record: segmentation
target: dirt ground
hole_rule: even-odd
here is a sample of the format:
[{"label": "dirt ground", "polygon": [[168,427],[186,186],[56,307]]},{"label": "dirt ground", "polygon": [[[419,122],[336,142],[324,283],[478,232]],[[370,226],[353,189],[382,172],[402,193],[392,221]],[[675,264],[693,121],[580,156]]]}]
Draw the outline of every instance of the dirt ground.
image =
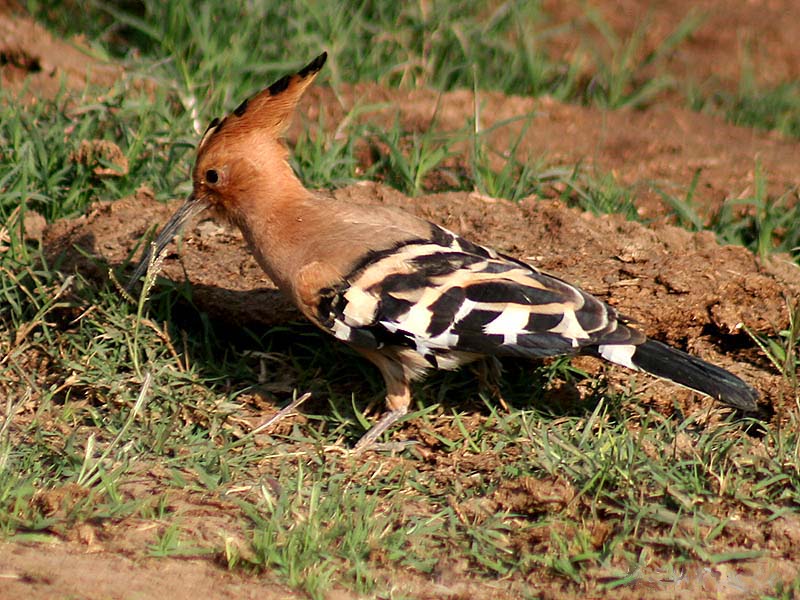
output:
[{"label": "dirt ground", "polygon": [[[638,0],[605,0],[590,3],[621,40],[627,39],[644,24],[643,53],[649,53],[657,48],[688,15],[694,14],[702,19],[696,31],[667,58],[667,72],[677,79],[693,81],[697,84],[711,86],[721,85],[733,90],[742,79],[744,65],[749,64],[757,84],[773,85],[800,77],[800,47],[795,43],[800,14],[800,4],[791,0],[676,0],[645,2]],[[588,37],[594,40],[594,48],[603,48],[600,33],[588,22],[581,3],[544,0],[544,12],[549,15],[555,32],[547,38],[547,51],[572,62]],[[566,31],[560,28],[565,24],[572,25]],[[591,69],[591,61],[585,67]]]},{"label": "dirt ground", "polygon": [[0,544],[0,596],[7,599],[26,598],[33,600],[61,598],[197,598],[202,597],[277,600],[307,597],[264,577],[244,577],[240,574],[231,574],[207,561],[197,558],[168,560],[132,558],[118,552],[87,552],[86,545],[56,541],[45,545]]},{"label": "dirt ground", "polygon": [[[790,407],[780,379],[744,336],[742,322],[757,332],[773,332],[788,324],[787,299],[800,295],[800,271],[787,257],[777,256],[763,262],[741,247],[720,247],[709,233],[693,234],[669,225],[657,186],[688,186],[697,169],[703,170],[695,199],[711,215],[723,200],[752,192],[754,165],[759,159],[774,194],[797,189],[800,143],[770,133],[735,127],[713,116],[691,112],[667,98],[645,111],[613,111],[563,104],[549,98],[510,97],[483,91],[477,99],[484,127],[523,114],[532,122],[520,145],[520,160],[545,158],[547,165],[583,163],[614,174],[641,192],[636,203],[641,215],[654,219],[651,227],[625,221],[620,215],[594,217],[550,200],[528,199],[517,205],[472,193],[445,193],[410,199],[380,184],[364,183],[335,192],[355,202],[397,205],[575,282],[640,322],[647,334],[692,351],[741,375],[759,389],[773,419],[780,421]],[[167,595],[172,598],[217,597],[302,598],[268,579],[232,575],[208,559],[145,559],[130,529],[98,540],[92,534],[47,545],[0,544],[0,597],[54,598],[68,596],[94,598]],[[646,44],[656,45],[692,6],[708,12],[705,22],[668,62],[671,73],[706,85],[732,86],[739,78],[743,53],[749,55],[763,84],[800,76],[800,4],[793,0],[643,2],[635,0],[607,0],[600,9],[620,34],[631,33],[646,13],[650,18]],[[166,259],[162,277],[191,280],[195,303],[213,318],[234,323],[274,324],[299,317],[252,260],[237,232],[203,218],[187,229],[180,257],[176,250]],[[45,30],[0,1],[0,85],[21,91],[27,85],[28,99],[53,95],[64,81],[71,89],[84,89],[88,61],[92,82],[107,86],[122,74],[118,66],[93,64],[78,48],[50,36]],[[166,221],[175,206],[156,203],[147,188],[134,196],[98,205],[79,219],[54,223],[41,234],[48,255],[62,255],[64,271],[77,270],[100,282],[108,277],[106,268],[88,263],[73,248],[80,247],[117,270],[148,228]],[[476,100],[471,92],[395,91],[367,83],[343,87],[337,99],[328,88],[316,87],[303,103],[311,121],[319,109],[328,112],[327,123],[336,123],[356,105],[387,103],[393,105],[360,116],[376,124],[393,122],[395,113],[409,130],[425,130],[436,112],[437,128],[459,131],[473,114]],[[578,43],[590,29],[570,3],[544,3],[554,22],[573,25],[552,40],[552,53],[568,57],[581,50]],[[800,561],[788,548],[800,542],[798,522],[786,525],[786,550],[770,560],[769,575],[785,580],[796,574]],[[498,128],[489,139],[495,148],[507,149],[523,128],[524,119]],[[743,561],[735,576],[765,582],[766,564]],[[687,597],[708,597],[702,571],[682,589]],[[674,591],[651,587],[647,590],[620,590],[619,597],[669,597]],[[648,386],[645,399],[667,413],[674,407],[660,404],[659,383]],[[438,590],[419,585],[436,598],[474,592],[469,587]],[[686,392],[681,409],[691,411],[699,400]],[[720,567],[711,577],[734,576]],[[349,597],[345,592],[333,591],[330,598]]]},{"label": "dirt ground", "polygon": [[86,88],[87,80],[95,85],[108,87],[123,75],[123,69],[117,65],[103,63],[91,58],[89,49],[78,40],[67,41],[54,38],[45,28],[26,16],[13,0],[0,0],[0,87],[18,92],[25,91],[25,101],[34,101],[38,98],[53,98],[63,85],[70,90],[81,92]]}]

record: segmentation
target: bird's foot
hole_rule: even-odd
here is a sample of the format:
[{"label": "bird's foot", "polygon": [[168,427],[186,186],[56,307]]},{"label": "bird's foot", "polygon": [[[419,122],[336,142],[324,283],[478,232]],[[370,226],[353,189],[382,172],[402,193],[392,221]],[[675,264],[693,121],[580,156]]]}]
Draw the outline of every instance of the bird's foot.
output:
[{"label": "bird's foot", "polygon": [[285,418],[295,413],[296,409],[312,396],[308,392],[294,399],[291,403],[260,425],[255,428],[251,433],[254,435],[268,429],[273,427]]},{"label": "bird's foot", "polygon": [[377,423],[375,423],[369,431],[362,436],[356,444],[353,451],[359,453],[367,449],[375,449],[375,440],[386,431],[390,428],[401,418],[407,414],[408,408],[401,408],[399,409],[391,410],[384,413]]}]

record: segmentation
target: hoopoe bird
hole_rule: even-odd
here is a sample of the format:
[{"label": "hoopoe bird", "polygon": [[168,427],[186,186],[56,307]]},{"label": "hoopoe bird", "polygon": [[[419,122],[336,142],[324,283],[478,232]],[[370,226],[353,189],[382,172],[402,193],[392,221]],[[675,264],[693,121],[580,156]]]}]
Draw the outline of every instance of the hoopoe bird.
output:
[{"label": "hoopoe bird", "polygon": [[191,217],[208,208],[239,227],[263,270],[315,325],[356,349],[379,368],[386,385],[386,412],[357,443],[356,450],[369,446],[409,410],[412,382],[432,369],[452,369],[486,356],[537,358],[579,354],[588,355],[672,381],[744,411],[756,411],[758,394],[753,388],[729,372],[655,340],[648,339],[612,307],[575,286],[519,260],[467,240],[437,225],[390,207],[351,204],[305,188],[291,168],[282,138],[299,100],[327,60],[325,52],[295,74],[286,76],[243,102],[226,118],[213,120],[198,144],[191,195],[162,229],[133,276],[135,283],[151,263]]}]

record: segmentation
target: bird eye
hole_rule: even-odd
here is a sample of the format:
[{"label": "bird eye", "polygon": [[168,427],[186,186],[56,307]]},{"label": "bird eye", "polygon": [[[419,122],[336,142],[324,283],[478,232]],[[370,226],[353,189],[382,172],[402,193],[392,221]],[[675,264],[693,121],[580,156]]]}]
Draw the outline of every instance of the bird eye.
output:
[{"label": "bird eye", "polygon": [[216,184],[219,180],[219,176],[217,171],[213,169],[208,169],[205,174],[205,178],[206,182],[212,184]]}]

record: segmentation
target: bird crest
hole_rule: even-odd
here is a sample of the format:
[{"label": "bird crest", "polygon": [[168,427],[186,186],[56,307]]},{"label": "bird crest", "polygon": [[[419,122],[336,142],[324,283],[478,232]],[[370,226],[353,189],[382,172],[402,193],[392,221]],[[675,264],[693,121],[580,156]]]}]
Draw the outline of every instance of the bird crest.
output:
[{"label": "bird crest", "polygon": [[258,132],[276,138],[282,136],[290,123],[295,108],[305,91],[314,80],[327,59],[327,53],[323,52],[297,73],[284,76],[266,88],[245,100],[224,119],[217,118],[212,121],[199,142],[197,150],[199,155],[210,148],[212,141],[223,143],[230,139],[244,139],[252,132]]},{"label": "bird crest", "polygon": [[210,207],[221,217],[236,224],[249,211],[242,203],[256,203],[262,206],[272,206],[282,198],[303,195],[305,191],[288,162],[288,151],[282,139],[300,99],[326,61],[328,54],[324,52],[296,73],[286,76],[244,101],[225,118],[212,121],[199,143],[193,175],[193,196],[195,200]]}]

